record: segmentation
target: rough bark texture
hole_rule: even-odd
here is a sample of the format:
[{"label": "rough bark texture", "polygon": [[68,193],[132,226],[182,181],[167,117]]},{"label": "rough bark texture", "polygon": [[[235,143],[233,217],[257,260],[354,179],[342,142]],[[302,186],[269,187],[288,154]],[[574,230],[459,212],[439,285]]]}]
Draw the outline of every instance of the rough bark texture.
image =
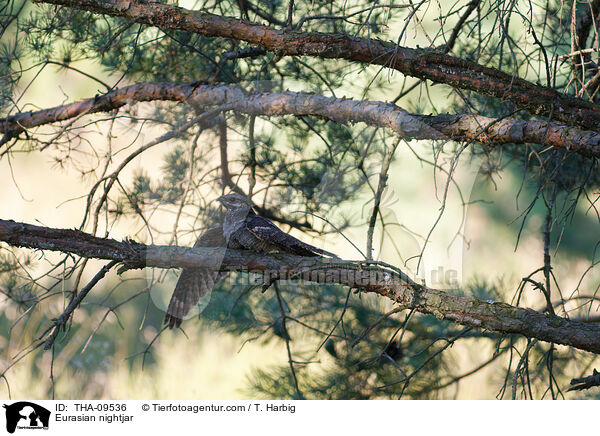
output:
[{"label": "rough bark texture", "polygon": [[466,325],[504,333],[518,334],[558,344],[562,344],[600,354],[600,325],[580,322],[543,314],[530,309],[515,307],[504,303],[485,301],[470,297],[456,296],[417,284],[394,268],[363,262],[301,257],[288,254],[264,254],[241,250],[227,250],[212,247],[194,248],[159,246],[149,246],[128,241],[121,242],[111,239],[100,238],[75,230],[54,229],[10,221],[0,220],[0,240],[15,246],[72,253],[84,257],[117,260],[124,263],[124,268],[140,268],[145,266],[165,268],[186,268],[201,267],[226,271],[244,271],[261,272],[272,277],[309,280],[315,282],[337,283],[367,292],[373,292],[389,298],[402,306]]},{"label": "rough bark texture", "polygon": [[132,103],[158,100],[187,102],[204,107],[231,105],[236,112],[260,116],[307,115],[322,117],[339,123],[362,122],[375,127],[389,128],[405,139],[450,139],[458,141],[470,140],[495,147],[507,143],[520,144],[533,143],[568,149],[586,156],[600,157],[600,133],[584,130],[555,122],[517,120],[509,118],[498,120],[489,117],[470,115],[448,115],[426,116],[410,113],[392,103],[335,98],[296,92],[248,94],[235,85],[204,85],[148,82],[132,85],[109,92],[101,96],[34,112],[20,113],[0,120],[0,129],[4,134],[4,138],[0,143],[6,142],[27,129],[54,122],[67,120],[88,113],[107,112]]},{"label": "rough bark texture", "polygon": [[39,3],[47,3],[66,6],[103,14],[128,18],[140,23],[167,29],[183,30],[209,36],[240,40],[263,47],[280,55],[300,56],[304,55],[347,60],[383,66],[397,70],[406,75],[441,83],[509,101],[531,113],[541,115],[589,129],[598,129],[600,125],[600,107],[584,100],[568,96],[552,89],[538,85],[471,61],[456,58],[435,50],[406,48],[393,43],[374,39],[353,37],[342,34],[312,33],[283,29],[275,29],[240,19],[185,9],[172,5],[134,0],[34,0]]}]

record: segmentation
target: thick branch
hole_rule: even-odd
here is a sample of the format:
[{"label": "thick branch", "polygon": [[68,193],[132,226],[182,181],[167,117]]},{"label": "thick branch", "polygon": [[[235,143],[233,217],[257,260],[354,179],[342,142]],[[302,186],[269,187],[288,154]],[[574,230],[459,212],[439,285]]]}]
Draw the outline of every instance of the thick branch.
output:
[{"label": "thick branch", "polygon": [[48,228],[10,221],[0,220],[0,240],[14,246],[66,252],[84,257],[116,260],[124,263],[128,268],[147,266],[165,268],[202,267],[227,271],[244,271],[261,272],[272,277],[335,283],[382,295],[405,307],[470,326],[506,333],[514,333],[554,343],[567,345],[600,354],[600,326],[543,314],[530,309],[514,307],[504,303],[484,301],[471,297],[455,296],[417,284],[396,269],[371,263],[315,258],[307,258],[285,254],[266,254],[240,250],[226,250],[218,247],[191,248],[162,246],[149,246],[128,241],[120,242],[114,240],[95,237],[79,231]]},{"label": "thick branch", "polygon": [[346,60],[385,66],[399,71],[406,75],[441,83],[510,101],[534,114],[552,116],[557,120],[591,129],[597,129],[600,124],[600,107],[584,100],[568,96],[546,87],[540,86],[497,70],[480,65],[474,62],[449,56],[441,51],[402,47],[390,42],[374,39],[353,37],[343,34],[311,33],[284,29],[280,30],[239,19],[184,9],[173,5],[135,0],[33,0],[37,2],[56,4],[114,16],[119,16],[164,29],[178,29],[209,36],[241,40],[261,46],[280,55],[299,56],[303,55]]},{"label": "thick branch", "polygon": [[509,143],[520,144],[533,143],[568,149],[586,156],[600,157],[600,133],[588,131],[554,122],[517,120],[509,118],[499,120],[482,116],[445,114],[434,116],[412,114],[393,104],[375,101],[360,101],[293,92],[248,94],[238,87],[231,85],[204,85],[149,82],[128,86],[103,95],[73,103],[34,112],[20,113],[0,120],[0,131],[4,132],[3,143],[27,129],[54,122],[68,120],[85,113],[107,112],[132,103],[158,100],[188,102],[205,107],[220,105],[230,106],[235,112],[261,116],[309,115],[325,118],[339,123],[362,122],[375,127],[389,128],[405,139],[450,139],[458,141],[471,140],[491,146]]}]

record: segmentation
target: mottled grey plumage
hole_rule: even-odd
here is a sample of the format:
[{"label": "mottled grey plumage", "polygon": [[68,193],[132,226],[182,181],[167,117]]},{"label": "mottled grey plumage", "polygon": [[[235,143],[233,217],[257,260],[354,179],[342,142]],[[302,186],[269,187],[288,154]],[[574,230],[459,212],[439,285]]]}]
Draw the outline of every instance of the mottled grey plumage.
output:
[{"label": "mottled grey plumage", "polygon": [[[194,247],[209,246],[226,247],[236,249],[245,249],[260,252],[281,252],[310,257],[321,256],[338,257],[333,254],[305,243],[283,232],[267,219],[257,215],[252,208],[252,203],[245,197],[239,194],[234,193],[222,196],[218,200],[227,208],[222,228],[213,228],[204,233],[196,242]],[[164,323],[171,328],[178,327],[194,305],[216,285],[226,274],[202,268],[183,269],[170,301]]]},{"label": "mottled grey plumage", "polygon": [[290,235],[283,232],[267,219],[256,214],[252,209],[252,205],[246,197],[236,193],[232,193],[221,197],[218,199],[227,209],[223,225],[223,235],[230,243],[234,243],[246,249],[261,252],[281,252],[305,256],[319,256],[338,257],[333,254],[303,242]]}]

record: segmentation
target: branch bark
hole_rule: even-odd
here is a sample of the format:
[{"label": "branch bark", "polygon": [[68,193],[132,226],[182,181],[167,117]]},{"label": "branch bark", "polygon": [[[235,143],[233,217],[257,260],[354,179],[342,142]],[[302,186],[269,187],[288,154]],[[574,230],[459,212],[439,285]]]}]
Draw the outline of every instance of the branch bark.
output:
[{"label": "branch bark", "polygon": [[556,122],[518,120],[513,118],[496,119],[484,116],[443,114],[434,116],[428,116],[410,113],[391,103],[365,100],[361,101],[294,92],[248,94],[235,85],[207,85],[146,82],[128,86],[82,101],[32,112],[20,113],[0,119],[0,129],[4,134],[0,146],[25,130],[53,122],[69,120],[86,113],[108,112],[128,104],[151,101],[167,101],[188,102],[201,107],[229,106],[236,112],[259,116],[311,115],[342,123],[362,122],[375,127],[389,128],[405,139],[442,139],[460,141],[469,140],[491,146],[497,146],[508,143],[519,144],[533,143],[567,149],[589,157],[600,157],[600,133],[581,129]]},{"label": "branch bark", "polygon": [[267,254],[241,250],[227,250],[217,247],[192,248],[171,246],[160,246],[139,244],[128,240],[121,242],[111,239],[100,238],[75,230],[55,229],[0,219],[0,240],[14,246],[70,253],[88,258],[109,259],[123,263],[123,269],[148,267],[171,268],[187,268],[200,267],[230,271],[242,271],[267,274],[272,277],[334,283],[381,295],[404,307],[462,324],[503,333],[518,334],[544,341],[570,346],[595,353],[600,353],[600,325],[581,322],[543,314],[527,308],[515,307],[504,303],[484,301],[472,297],[456,296],[415,283],[396,268],[371,262],[347,261],[334,259],[308,258],[285,254]]},{"label": "branch bark", "polygon": [[441,83],[509,101],[533,114],[541,115],[589,129],[597,129],[600,124],[600,107],[588,101],[568,96],[552,89],[535,84],[495,69],[483,66],[474,62],[449,56],[442,51],[426,49],[414,49],[375,39],[353,37],[343,34],[338,34],[294,31],[290,29],[276,29],[231,17],[224,17],[208,13],[181,8],[173,5],[136,0],[33,0],[37,3],[46,3],[65,6],[107,15],[125,17],[139,23],[166,29],[184,30],[210,37],[220,37],[243,41],[260,46],[279,55],[302,56],[302,55],[345,60],[382,66],[396,70],[406,75]]},{"label": "branch bark", "polygon": [[592,375],[586,377],[576,378],[572,379],[568,391],[585,390],[595,386],[600,386],[600,374],[595,368]]}]

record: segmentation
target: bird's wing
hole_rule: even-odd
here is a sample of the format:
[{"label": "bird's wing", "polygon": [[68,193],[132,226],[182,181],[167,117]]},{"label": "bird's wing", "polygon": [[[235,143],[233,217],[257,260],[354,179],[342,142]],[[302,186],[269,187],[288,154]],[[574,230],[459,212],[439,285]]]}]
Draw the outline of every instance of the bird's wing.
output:
[{"label": "bird's wing", "polygon": [[[191,268],[189,269],[183,269],[172,295],[167,311],[164,322],[170,328],[179,327],[183,319],[198,302],[213,289],[216,284],[225,277],[226,273],[222,273],[204,268]],[[195,248],[204,246],[211,247],[225,247],[226,241],[223,235],[222,228],[216,227],[207,230],[200,236],[194,245]]]},{"label": "bird's wing", "polygon": [[197,240],[194,245],[194,248],[203,247],[226,247],[227,242],[223,234],[222,226],[207,229]]},{"label": "bird's wing", "polygon": [[322,255],[336,257],[338,256],[326,251],[305,243],[290,235],[282,231],[266,218],[256,215],[248,217],[245,223],[245,229],[255,237],[266,244],[274,246],[280,251],[303,256],[318,256]]}]

